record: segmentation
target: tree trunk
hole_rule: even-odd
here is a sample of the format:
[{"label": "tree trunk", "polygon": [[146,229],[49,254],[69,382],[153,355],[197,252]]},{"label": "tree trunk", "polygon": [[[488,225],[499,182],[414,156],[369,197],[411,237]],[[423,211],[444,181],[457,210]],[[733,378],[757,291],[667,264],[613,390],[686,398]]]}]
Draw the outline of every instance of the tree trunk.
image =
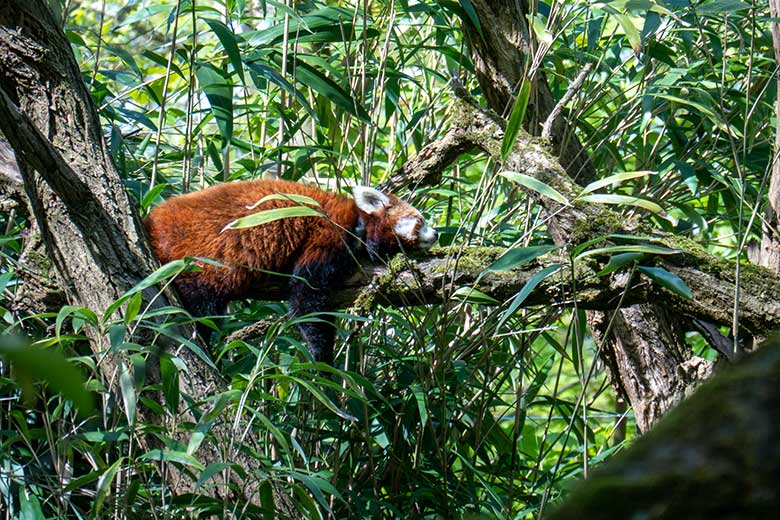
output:
[{"label": "tree trunk", "polygon": [[[531,96],[526,113],[525,127],[531,135],[537,136],[541,134],[543,125],[556,104],[542,69],[533,69],[531,61],[537,48],[537,44],[526,22],[529,7],[527,0],[471,0],[480,22],[480,31],[468,23],[465,34],[472,49],[472,59],[482,91],[491,109],[507,119],[514,103],[514,96],[530,71],[535,70],[532,80]],[[570,177],[579,183],[584,185],[596,179],[595,170],[586,151],[581,145],[578,138],[565,118],[558,117],[553,124],[551,139],[553,151]]]},{"label": "tree trunk", "polygon": [[[699,375],[709,373],[705,360],[693,359],[684,342],[684,332],[677,317],[668,315],[661,305],[650,304],[618,310],[614,320],[615,329],[607,330],[613,314],[590,313],[588,318],[594,338],[611,366],[613,379],[617,387],[628,399],[634,409],[639,429],[645,432],[661,414],[681,399],[689,385],[698,381]],[[467,38],[472,48],[472,57],[479,82],[491,109],[504,115],[513,102],[512,98],[526,74],[531,71],[533,102],[529,103],[526,124],[532,134],[537,135],[556,105],[543,73],[531,64],[537,45],[527,23],[529,8],[527,0],[472,0],[482,30],[465,22]],[[582,186],[595,179],[595,172],[586,151],[582,148],[571,127],[563,118],[557,117],[551,127],[551,139],[570,178]],[[568,208],[558,212],[556,207],[555,217],[548,224],[556,244],[572,244],[572,233],[580,217]],[[703,369],[691,371],[683,368],[692,362]]]},{"label": "tree trunk", "polygon": [[[775,112],[776,121],[775,132],[775,140],[771,168],[771,175],[768,196],[768,203],[765,213],[765,219],[763,225],[763,234],[758,262],[762,265],[771,269],[776,272],[780,272],[780,75],[775,74],[776,89]],[[780,15],[780,0],[769,0],[770,15],[776,20],[771,22],[771,28],[775,58],[777,63],[780,63],[780,24],[776,21]]]}]

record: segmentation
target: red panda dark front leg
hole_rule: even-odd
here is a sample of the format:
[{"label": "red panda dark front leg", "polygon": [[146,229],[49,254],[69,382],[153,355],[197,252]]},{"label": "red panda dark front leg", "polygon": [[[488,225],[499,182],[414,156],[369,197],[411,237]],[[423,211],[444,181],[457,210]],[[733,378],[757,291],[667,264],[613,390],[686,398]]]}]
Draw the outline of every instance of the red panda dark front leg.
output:
[{"label": "red panda dark front leg", "polygon": [[[293,269],[293,278],[290,283],[289,308],[291,317],[300,317],[308,314],[326,312],[334,310],[330,300],[332,291],[342,285],[343,281],[351,275],[355,269],[355,262],[346,247],[317,248],[306,251]],[[319,361],[332,365],[336,330],[334,317],[329,315],[320,315],[312,320],[298,324],[298,329],[305,340],[315,361]]]}]

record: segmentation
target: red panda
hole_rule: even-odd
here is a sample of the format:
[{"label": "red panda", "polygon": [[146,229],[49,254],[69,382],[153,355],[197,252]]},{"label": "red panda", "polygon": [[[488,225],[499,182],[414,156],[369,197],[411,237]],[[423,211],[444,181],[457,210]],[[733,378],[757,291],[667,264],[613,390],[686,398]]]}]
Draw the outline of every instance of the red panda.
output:
[{"label": "red panda", "polygon": [[[400,251],[430,248],[437,239],[437,232],[427,225],[419,211],[395,196],[367,187],[355,187],[351,198],[293,182],[278,180],[256,180],[221,184],[201,191],[174,197],[158,205],[144,222],[157,258],[163,263],[189,256],[205,257],[221,262],[225,266],[201,265],[201,271],[181,274],[174,282],[185,308],[195,316],[224,314],[228,301],[250,297],[262,299],[267,288],[280,283],[281,275],[289,290],[289,308],[291,316],[298,317],[311,313],[333,310],[329,302],[330,292],[338,287],[358,269],[357,259],[365,253],[375,264]],[[254,207],[259,200],[274,194],[305,195],[320,205],[314,208],[325,215],[285,218],[246,229],[225,229],[232,221],[256,212],[300,204],[280,198],[267,200]],[[320,320],[305,322],[298,327],[314,359],[332,364],[335,329],[333,317],[322,316]]]}]

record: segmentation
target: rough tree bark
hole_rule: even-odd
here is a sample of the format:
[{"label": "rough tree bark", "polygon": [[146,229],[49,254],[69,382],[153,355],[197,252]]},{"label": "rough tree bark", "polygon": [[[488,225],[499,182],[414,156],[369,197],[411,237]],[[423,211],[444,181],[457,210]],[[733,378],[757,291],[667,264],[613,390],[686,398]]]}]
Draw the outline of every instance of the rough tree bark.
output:
[{"label": "rough tree bark", "polygon": [[[684,331],[678,318],[665,312],[663,306],[650,302],[607,314],[592,312],[587,315],[594,339],[602,346],[602,358],[607,362],[618,390],[627,397],[634,409],[638,429],[646,432],[662,414],[685,395],[686,389],[711,373],[709,363],[692,355],[684,340]],[[464,22],[479,82],[491,109],[504,114],[525,75],[531,72],[533,99],[528,108],[527,127],[536,136],[556,105],[542,70],[531,64],[537,45],[528,25],[529,3],[525,0],[471,0],[480,22],[480,29]],[[583,186],[596,177],[588,156],[565,118],[556,117],[551,127],[551,138],[570,179]],[[572,210],[564,208],[550,219],[549,226],[554,240],[560,245],[573,244]],[[610,322],[614,323],[613,330],[607,330]],[[538,202],[544,206],[547,201],[540,198]]]},{"label": "rough tree bark", "polygon": [[[780,75],[775,74],[777,97],[775,101],[775,115],[776,119],[774,147],[771,166],[771,175],[768,194],[768,204],[766,210],[759,258],[758,263],[780,273]],[[776,21],[772,21],[771,28],[776,63],[780,63],[780,24]],[[776,20],[780,17],[780,0],[769,0],[770,15]]]}]

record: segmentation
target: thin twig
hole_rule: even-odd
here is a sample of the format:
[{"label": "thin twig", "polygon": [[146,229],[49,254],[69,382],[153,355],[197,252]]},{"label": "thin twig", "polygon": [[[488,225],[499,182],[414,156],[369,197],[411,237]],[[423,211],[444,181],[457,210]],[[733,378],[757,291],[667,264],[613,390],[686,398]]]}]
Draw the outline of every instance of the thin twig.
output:
[{"label": "thin twig", "polygon": [[575,80],[570,85],[565,94],[552,110],[543,126],[541,137],[545,139],[550,140],[552,133],[552,126],[560,115],[564,106],[570,102],[571,100],[581,88],[587,75],[588,75],[593,65],[592,63],[587,63]]}]

